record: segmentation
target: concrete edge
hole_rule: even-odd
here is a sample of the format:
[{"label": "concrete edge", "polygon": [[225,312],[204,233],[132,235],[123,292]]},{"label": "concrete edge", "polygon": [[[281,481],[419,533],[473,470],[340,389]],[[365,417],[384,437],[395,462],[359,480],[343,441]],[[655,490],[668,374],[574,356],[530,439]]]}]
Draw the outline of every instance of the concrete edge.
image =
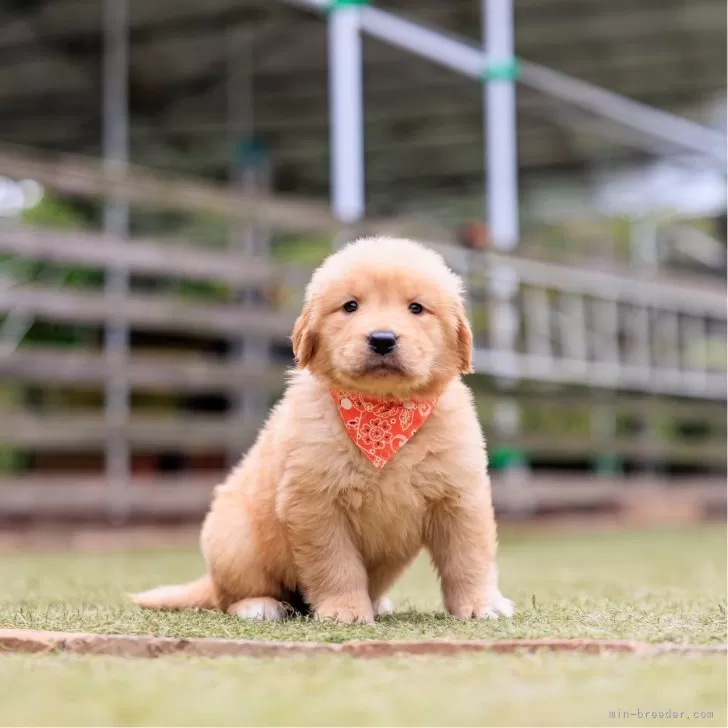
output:
[{"label": "concrete edge", "polygon": [[540,651],[592,654],[626,653],[650,656],[664,654],[728,654],[728,644],[697,645],[611,640],[513,640],[491,641],[447,640],[415,641],[355,641],[340,643],[266,641],[202,638],[176,638],[141,635],[109,635],[89,633],[71,633],[18,629],[0,629],[0,653],[24,653],[29,654],[66,653],[84,655],[105,655],[148,658],[172,655],[203,657],[239,656],[244,657],[274,657],[327,654],[366,658],[378,658],[402,655],[445,656],[485,652],[502,654],[529,653]]}]

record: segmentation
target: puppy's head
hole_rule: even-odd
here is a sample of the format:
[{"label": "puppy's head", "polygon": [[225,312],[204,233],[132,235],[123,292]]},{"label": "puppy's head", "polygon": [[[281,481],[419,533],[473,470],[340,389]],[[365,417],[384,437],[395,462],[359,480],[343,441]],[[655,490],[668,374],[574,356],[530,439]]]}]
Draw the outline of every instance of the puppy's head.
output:
[{"label": "puppy's head", "polygon": [[298,365],[325,379],[333,386],[377,396],[404,397],[423,397],[435,395],[454,377],[471,371],[472,334],[465,315],[461,280],[449,270],[439,254],[409,240],[382,238],[368,238],[356,241],[329,257],[314,274],[306,292],[304,307],[294,327],[293,346]]}]

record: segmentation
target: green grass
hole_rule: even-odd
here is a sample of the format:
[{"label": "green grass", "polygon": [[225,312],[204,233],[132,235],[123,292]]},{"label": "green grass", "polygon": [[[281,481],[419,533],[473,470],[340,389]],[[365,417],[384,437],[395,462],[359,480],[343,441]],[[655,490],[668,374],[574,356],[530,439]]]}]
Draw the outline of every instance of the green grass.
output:
[{"label": "green grass", "polygon": [[443,615],[437,583],[426,559],[419,560],[392,592],[399,613],[372,626],[338,626],[299,618],[283,623],[248,622],[217,613],[163,613],[138,610],[126,601],[123,593],[196,577],[204,567],[196,550],[173,552],[130,552],[87,554],[24,554],[0,556],[0,627],[119,633],[139,633],[185,637],[200,636],[340,642],[349,639],[408,639],[451,638],[483,639],[563,637],[640,639],[652,642],[726,642],[726,567],[725,528],[713,526],[676,531],[603,533],[562,536],[502,537],[500,559],[503,592],[515,600],[518,611],[513,620],[457,622]]},{"label": "green grass", "polygon": [[[402,658],[370,661],[347,658],[217,659],[162,658],[155,660],[125,660],[121,658],[57,656],[7,656],[0,659],[0,725],[102,726],[107,725],[270,725],[328,726],[335,725],[469,725],[586,726],[653,725],[726,726],[725,660],[718,656],[699,658],[674,657],[644,658],[621,656],[603,657],[545,654],[527,657],[484,655],[444,659]],[[689,720],[626,720],[609,718],[610,711],[664,710],[689,712]],[[695,719],[693,711],[713,711],[713,719]]]},{"label": "green grass", "polygon": [[[200,659],[180,657],[141,660],[94,656],[0,655],[0,725],[594,725],[726,725],[726,661],[723,655],[642,657],[631,655],[540,654],[534,655],[471,655],[454,658],[418,657],[369,660],[324,656],[271,659],[242,658]],[[203,566],[196,551],[77,554],[18,554],[0,556],[0,626],[61,630],[306,640],[553,637],[615,637],[662,641],[711,643],[725,641],[726,535],[722,526],[671,531],[609,533],[537,537],[504,534],[500,559],[504,592],[517,600],[519,611],[513,621],[458,623],[442,615],[436,581],[425,559],[418,562],[393,593],[402,612],[371,627],[340,627],[299,619],[284,623],[248,623],[220,614],[142,612],[125,602],[123,592],[196,576]],[[686,712],[682,720],[609,718],[610,711],[667,711]],[[712,718],[695,717],[694,712],[713,712]]]}]

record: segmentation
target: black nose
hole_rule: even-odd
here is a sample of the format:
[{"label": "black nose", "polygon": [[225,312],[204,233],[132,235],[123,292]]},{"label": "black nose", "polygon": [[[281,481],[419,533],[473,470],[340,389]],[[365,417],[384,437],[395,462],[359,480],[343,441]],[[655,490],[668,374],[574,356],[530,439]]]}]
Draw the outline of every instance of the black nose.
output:
[{"label": "black nose", "polygon": [[389,331],[375,331],[370,334],[368,338],[368,343],[371,350],[380,355],[385,355],[391,352],[396,346],[397,342],[397,338],[393,332]]}]

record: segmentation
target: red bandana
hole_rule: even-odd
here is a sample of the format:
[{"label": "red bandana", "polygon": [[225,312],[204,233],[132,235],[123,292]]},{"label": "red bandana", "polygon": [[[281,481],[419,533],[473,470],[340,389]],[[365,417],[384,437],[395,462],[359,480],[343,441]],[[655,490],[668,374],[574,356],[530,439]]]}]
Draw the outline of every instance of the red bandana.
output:
[{"label": "red bandana", "polygon": [[377,469],[381,469],[416,432],[433,411],[436,400],[404,401],[369,397],[354,393],[331,390],[335,405],[351,439]]}]

